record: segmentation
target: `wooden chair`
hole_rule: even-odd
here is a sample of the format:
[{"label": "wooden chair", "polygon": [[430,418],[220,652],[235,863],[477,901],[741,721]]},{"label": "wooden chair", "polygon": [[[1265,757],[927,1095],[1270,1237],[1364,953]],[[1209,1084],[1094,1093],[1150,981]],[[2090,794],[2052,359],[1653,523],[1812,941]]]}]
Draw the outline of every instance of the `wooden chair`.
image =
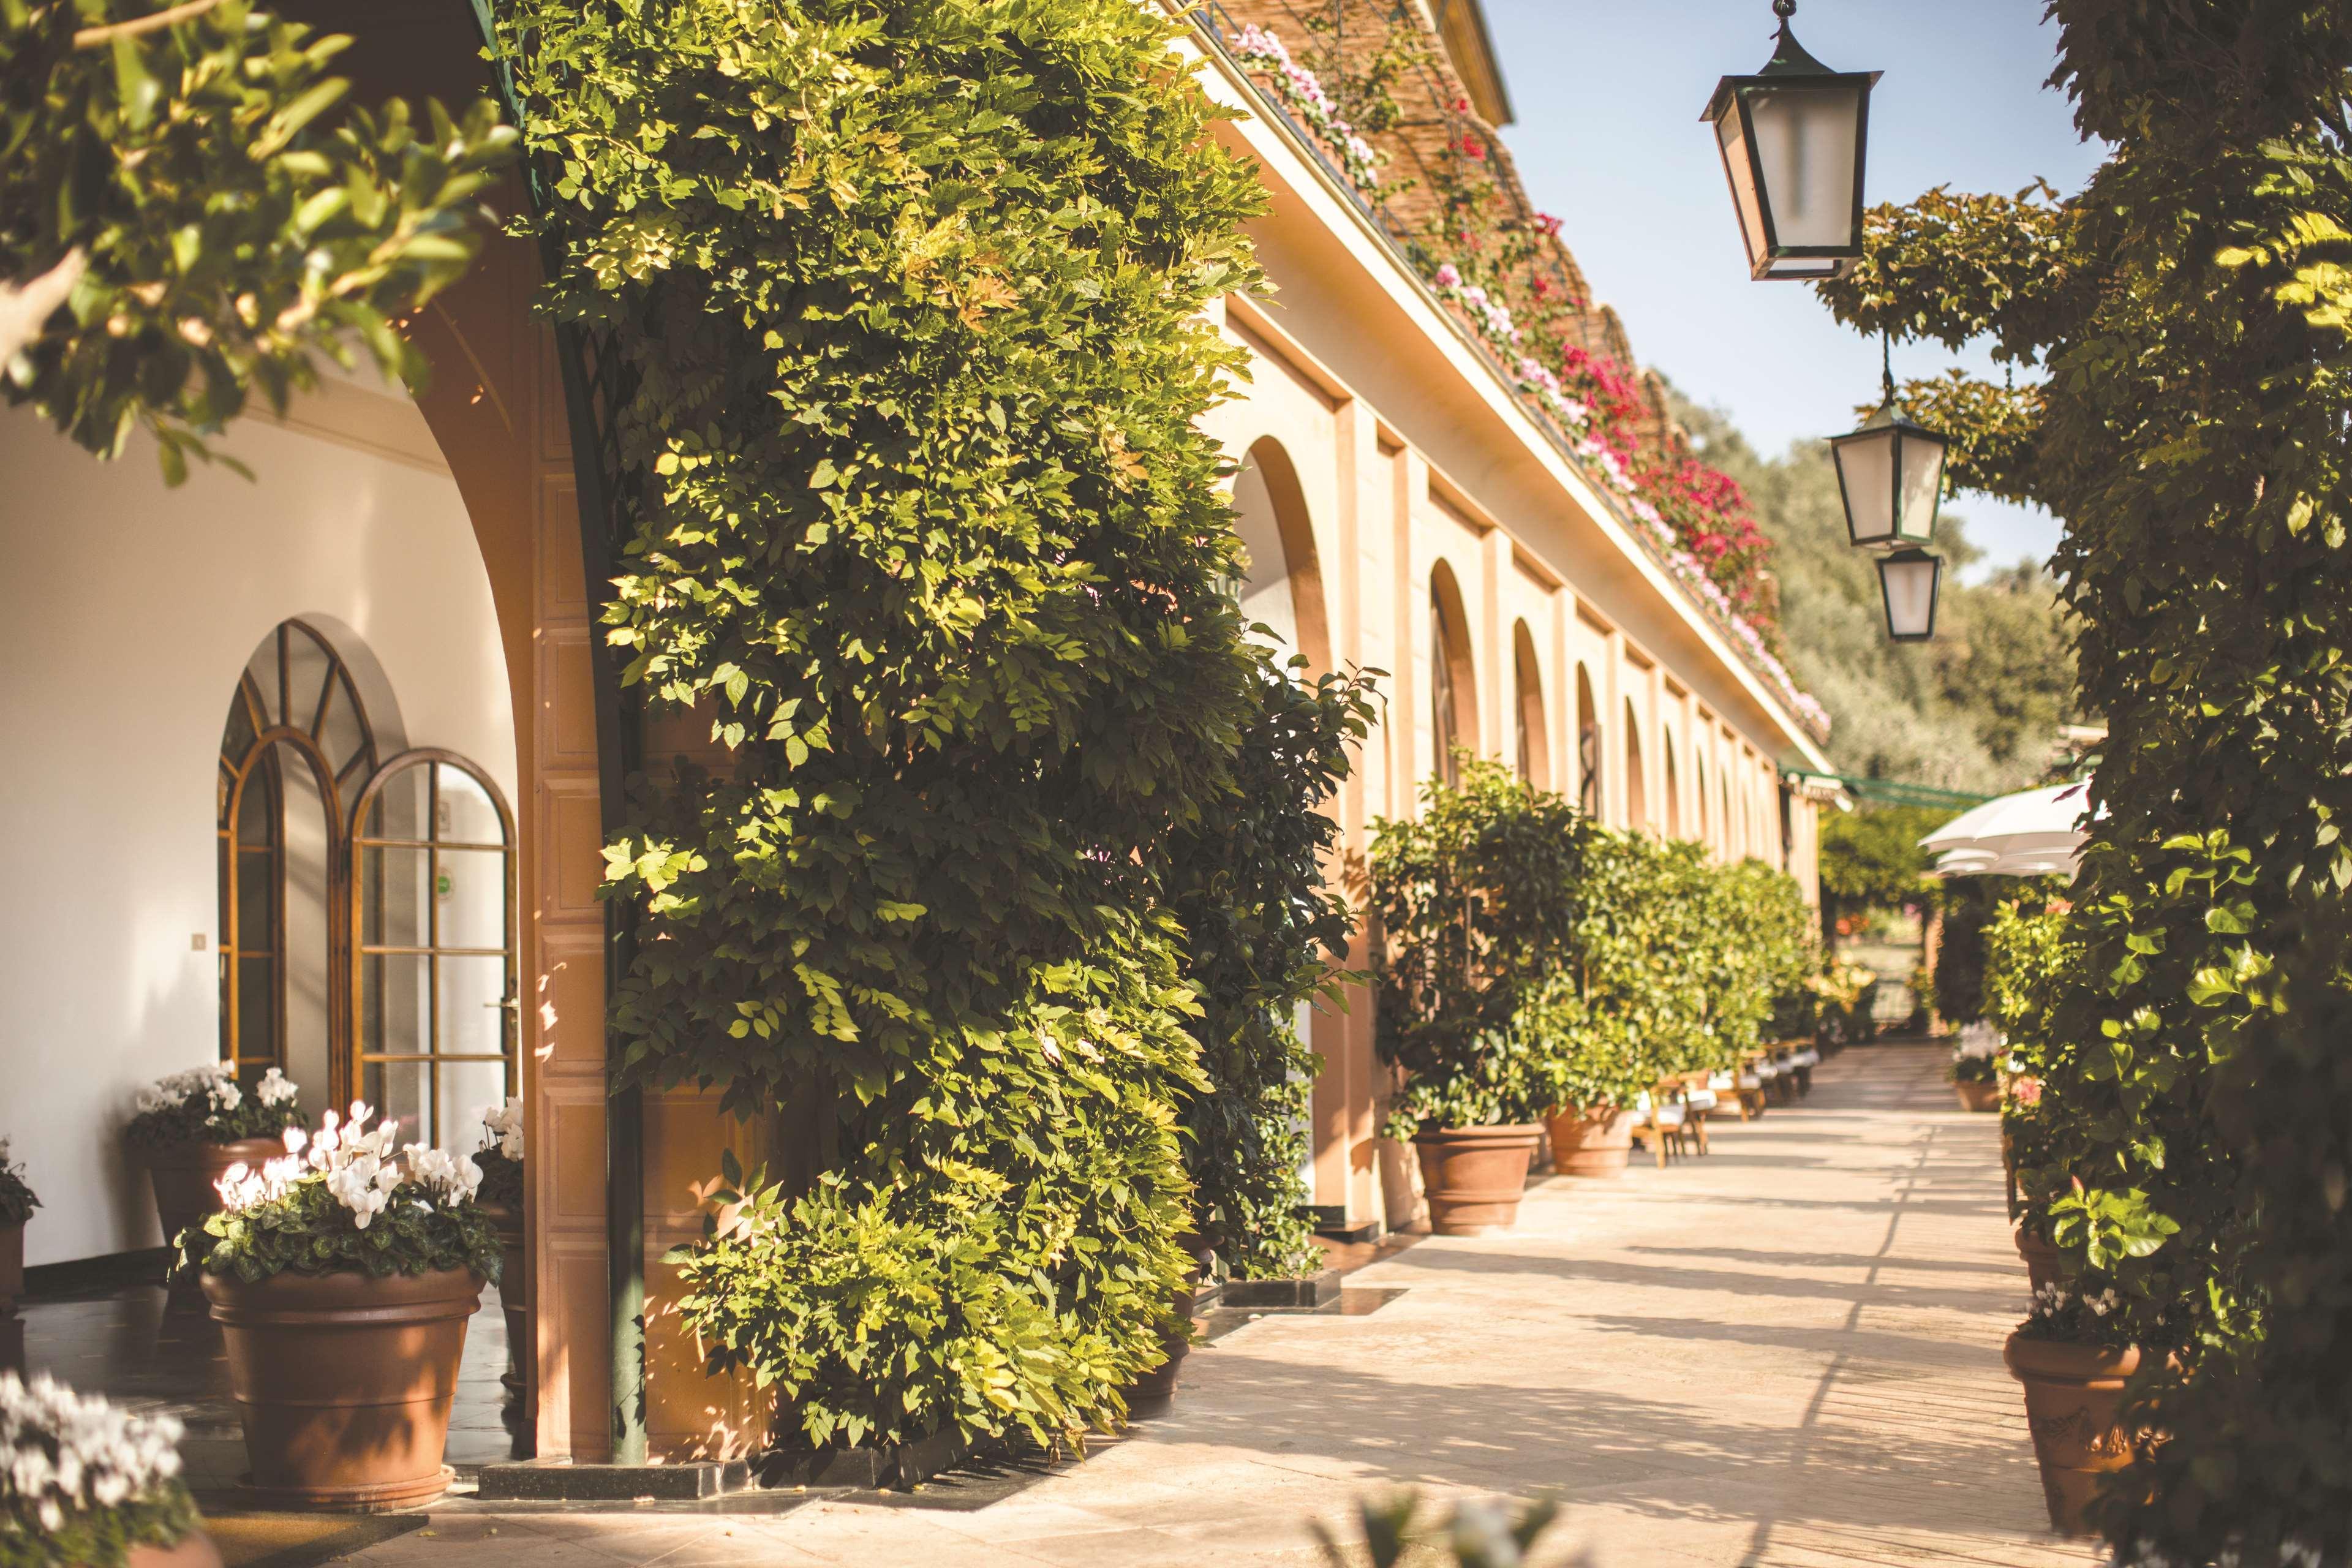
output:
[{"label": "wooden chair", "polygon": [[1793,1039],[1780,1042],[1773,1047],[1780,1056],[1780,1064],[1794,1072],[1797,1093],[1809,1096],[1812,1086],[1811,1078],[1813,1068],[1822,1059],[1819,1052],[1809,1040]]},{"label": "wooden chair", "polygon": [[1775,1053],[1768,1047],[1759,1047],[1743,1053],[1742,1061],[1747,1071],[1757,1077],[1770,1103],[1788,1104],[1794,1097],[1794,1077],[1781,1068],[1775,1059]]},{"label": "wooden chair", "polygon": [[1767,1096],[1763,1079],[1756,1075],[1745,1060],[1706,1075],[1707,1087],[1717,1099],[1715,1115],[1727,1115],[1735,1112],[1744,1123],[1763,1114],[1767,1107]]},{"label": "wooden chair", "polygon": [[1710,1074],[1705,1069],[1679,1074],[1673,1082],[1686,1112],[1686,1122],[1691,1139],[1701,1157],[1709,1154],[1709,1123],[1715,1115],[1725,1109],[1722,1099],[1710,1086]]},{"label": "wooden chair", "polygon": [[1663,1170],[1671,1155],[1686,1156],[1690,1145],[1689,1112],[1675,1087],[1661,1084],[1639,1097],[1633,1131],[1653,1151],[1657,1165]]}]

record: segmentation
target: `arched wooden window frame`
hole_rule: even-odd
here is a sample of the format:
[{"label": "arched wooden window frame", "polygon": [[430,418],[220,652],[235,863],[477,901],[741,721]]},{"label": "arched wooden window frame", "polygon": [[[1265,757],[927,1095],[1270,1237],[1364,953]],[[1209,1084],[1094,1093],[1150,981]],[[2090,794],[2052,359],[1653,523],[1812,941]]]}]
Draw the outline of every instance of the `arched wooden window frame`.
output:
[{"label": "arched wooden window frame", "polygon": [[[437,1142],[443,1131],[436,1126],[442,1063],[499,1061],[503,1065],[505,1095],[513,1096],[520,1089],[519,895],[515,819],[502,790],[478,764],[457,753],[439,748],[416,748],[388,760],[371,775],[354,800],[348,820],[346,867],[349,895],[344,995],[352,1025],[349,1048],[339,1058],[338,1102],[363,1085],[368,1066],[421,1062],[426,1066],[425,1117],[415,1131],[423,1142]],[[442,943],[437,888],[444,853],[478,855],[495,852],[501,856],[502,945],[497,948],[460,947]],[[439,991],[443,960],[496,956],[504,962],[499,1012],[500,1049],[497,1054],[441,1051]],[[426,942],[423,944],[366,942],[364,857],[372,848],[423,851],[426,856]],[[423,1051],[370,1051],[362,1021],[367,1016],[366,975],[370,958],[404,955],[425,958],[428,990]],[[473,781],[495,809],[501,835],[498,844],[442,838],[439,806],[442,769],[453,769]],[[365,832],[370,813],[391,781],[420,766],[430,771],[423,838],[393,837]]]},{"label": "arched wooden window frame", "polygon": [[1576,668],[1578,730],[1579,807],[1586,816],[1600,821],[1603,804],[1602,773],[1603,765],[1602,738],[1589,671],[1580,662]]},{"label": "arched wooden window frame", "polygon": [[1516,622],[1514,631],[1514,659],[1517,718],[1517,770],[1521,779],[1540,791],[1550,789],[1551,757],[1540,665],[1528,623],[1523,618]]},{"label": "arched wooden window frame", "polygon": [[1639,831],[1649,826],[1644,759],[1636,712],[1629,698],[1624,708],[1627,828]]},{"label": "arched wooden window frame", "polygon": [[1669,839],[1679,839],[1683,833],[1681,804],[1675,749],[1671,730],[1662,731],[1664,834]]},{"label": "arched wooden window frame", "polygon": [[1459,784],[1459,771],[1454,754],[1456,745],[1478,753],[1475,665],[1471,655],[1468,623],[1457,581],[1449,566],[1441,561],[1432,573],[1430,600],[1433,740],[1435,774],[1450,785]]},{"label": "arched wooden window frame", "polygon": [[[376,767],[377,740],[351,668],[329,637],[297,618],[280,623],[274,632],[275,706],[248,665],[240,674],[230,724],[241,709],[250,737],[232,758],[226,728],[220,759],[219,871],[220,1058],[248,1078],[288,1064],[285,994],[287,895],[284,832],[285,783],[281,748],[293,750],[310,769],[325,815],[327,850],[325,900],[330,976],[336,974],[349,942],[343,918],[342,791]],[[269,947],[256,948],[245,928],[239,861],[249,854],[268,857],[271,906]],[[246,985],[253,960],[266,957],[271,994],[271,1049],[253,1052],[244,1035]],[[308,722],[295,722],[294,638],[305,638],[325,660],[316,695],[306,693]],[[338,764],[325,751],[326,726],[339,696],[353,715],[360,737],[350,756]],[[268,842],[248,847],[239,837],[246,794],[257,781],[268,793]],[[339,987],[329,987],[327,1060],[342,1061],[349,1038],[349,1015],[332,999]]]}]

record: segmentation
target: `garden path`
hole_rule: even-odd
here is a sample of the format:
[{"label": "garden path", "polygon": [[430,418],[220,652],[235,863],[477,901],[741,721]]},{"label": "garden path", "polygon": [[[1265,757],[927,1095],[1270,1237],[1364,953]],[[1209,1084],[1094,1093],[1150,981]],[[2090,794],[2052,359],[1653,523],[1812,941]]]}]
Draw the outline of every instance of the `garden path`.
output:
[{"label": "garden path", "polygon": [[430,1526],[347,1560],[372,1568],[499,1561],[502,1568],[616,1562],[684,1568],[760,1563],[953,1568],[984,1564],[1302,1564],[1319,1561],[1308,1521],[1343,1523],[1353,1499],[1411,1485],[1433,1497],[1551,1492],[1563,1514],[1539,1560],[1610,1568],[1818,1568],[1928,1563],[2006,1568],[2076,1568],[2095,1555],[2049,1536],[2017,1392],[2000,1363],[2000,1342],[2023,1305],[2024,1274],[2008,1239],[1995,1118],[1960,1114],[1941,1078],[1941,1047],[1856,1048],[1821,1067],[1811,1100],[1718,1133],[1714,1154],[1606,1183],[1548,1179],[1530,1190],[1517,1229],[1497,1237],[1428,1240],[1349,1277],[1349,1289],[1401,1292],[1365,1316],[1265,1317],[1194,1352],[1174,1406],[1087,1459],[1020,1487],[949,1479],[911,1494],[816,1496],[782,1517],[436,1515]]}]

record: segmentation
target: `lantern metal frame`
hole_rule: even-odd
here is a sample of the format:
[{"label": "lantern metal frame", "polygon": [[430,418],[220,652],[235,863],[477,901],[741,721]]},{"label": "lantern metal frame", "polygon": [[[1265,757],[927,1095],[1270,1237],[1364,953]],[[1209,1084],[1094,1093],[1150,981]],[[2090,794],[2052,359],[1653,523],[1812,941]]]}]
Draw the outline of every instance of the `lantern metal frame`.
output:
[{"label": "lantern metal frame", "polygon": [[[1939,516],[1950,438],[1907,417],[1893,398],[1890,384],[1886,401],[1860,428],[1829,438],[1850,544],[1861,548],[1897,548],[1930,542]],[[1864,440],[1888,440],[1889,532],[1867,539],[1857,529],[1853,492],[1841,452]],[[1937,447],[1936,479],[1923,527],[1912,528],[1904,505],[1906,465],[1904,446],[1912,441]]]},{"label": "lantern metal frame", "polygon": [[[1939,605],[1943,558],[1929,552],[1916,548],[1905,548],[1880,556],[1876,562],[1882,594],[1882,610],[1890,640],[1900,643],[1929,641],[1933,639]],[[1930,564],[1927,620],[1923,629],[1908,633],[1897,631],[1894,620],[1892,596],[1889,591],[1887,569],[1892,565],[1915,565],[1923,562]]]},{"label": "lantern metal frame", "polygon": [[[1844,275],[1861,258],[1869,96],[1883,71],[1839,72],[1822,64],[1798,43],[1790,28],[1796,0],[1774,0],[1774,12],[1780,19],[1772,58],[1755,75],[1721,77],[1700,119],[1717,128],[1716,138],[1754,280],[1810,282]],[[1770,189],[1759,161],[1751,102],[1755,95],[1795,87],[1853,89],[1857,94],[1851,216],[1848,243],[1822,247],[1781,244]],[[1761,253],[1740,209],[1740,187],[1732,167],[1732,150],[1718,129],[1726,113],[1739,116],[1739,142],[1757,196],[1757,216],[1763,231]]]}]

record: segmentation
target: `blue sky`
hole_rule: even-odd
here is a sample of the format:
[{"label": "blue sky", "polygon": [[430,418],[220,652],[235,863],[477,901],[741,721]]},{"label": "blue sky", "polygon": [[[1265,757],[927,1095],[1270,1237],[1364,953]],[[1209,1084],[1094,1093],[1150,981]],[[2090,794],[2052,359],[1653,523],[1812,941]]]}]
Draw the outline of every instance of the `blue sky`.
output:
[{"label": "blue sky", "polygon": [[[1504,132],[1537,205],[1565,218],[1563,235],[1601,299],[1620,310],[1636,353],[1700,402],[1725,409],[1763,451],[1852,428],[1855,405],[1876,399],[1879,348],[1838,326],[1807,287],[1749,282],[1718,156],[1698,114],[1719,75],[1757,70],[1769,56],[1774,20],[1769,0],[1484,0],[1518,121]],[[2042,86],[2053,66],[2056,27],[2042,23],[2042,0],[1971,0],[1950,5],[1918,0],[1801,0],[1794,31],[1811,53],[1836,69],[1885,71],[1872,100],[1866,200],[1904,201],[1939,183],[1958,190],[2014,192],[2039,174],[2067,195],[2080,188],[2102,155],[2077,139],[2065,97]],[[1951,505],[1993,564],[2048,555],[2058,529],[2048,514],[1964,494]],[[1936,374],[1954,359],[1935,344],[1896,349],[1897,378]]]}]

